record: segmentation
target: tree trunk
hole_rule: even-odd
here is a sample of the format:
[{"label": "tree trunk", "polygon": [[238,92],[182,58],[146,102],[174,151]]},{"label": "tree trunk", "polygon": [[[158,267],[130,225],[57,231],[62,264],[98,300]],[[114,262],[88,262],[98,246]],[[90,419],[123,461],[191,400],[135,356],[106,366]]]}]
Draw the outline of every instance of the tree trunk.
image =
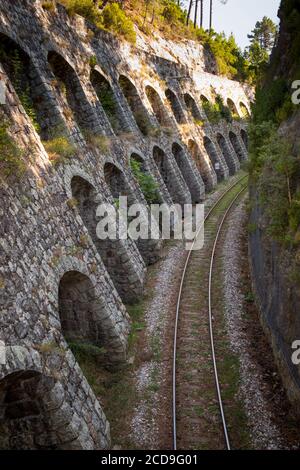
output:
[{"label": "tree trunk", "polygon": [[191,12],[192,8],[193,0],[190,0],[188,12],[187,17],[187,23],[186,23],[188,26],[189,22],[191,16]]}]

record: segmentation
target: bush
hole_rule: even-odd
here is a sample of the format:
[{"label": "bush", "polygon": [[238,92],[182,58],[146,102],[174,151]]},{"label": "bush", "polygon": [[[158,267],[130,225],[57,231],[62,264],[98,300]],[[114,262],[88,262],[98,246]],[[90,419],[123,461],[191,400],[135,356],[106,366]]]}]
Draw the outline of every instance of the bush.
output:
[{"label": "bush", "polygon": [[130,42],[136,44],[136,34],[133,22],[126,15],[124,11],[120,8],[119,4],[115,3],[111,3],[106,5],[102,12],[102,16],[103,24],[104,28],[119,35],[123,37]]},{"label": "bush", "polygon": [[49,156],[50,161],[55,165],[58,165],[59,163],[63,163],[70,158],[76,153],[76,149],[74,145],[70,143],[67,137],[63,136],[59,136],[49,140],[43,142],[45,148]]},{"label": "bush", "polygon": [[19,148],[15,143],[10,135],[8,134],[9,124],[8,120],[1,116],[2,121],[0,124],[0,166],[1,176],[8,177],[12,175],[19,177],[25,172],[25,164],[22,158],[22,152]]},{"label": "bush", "polygon": [[77,14],[82,16],[91,22],[99,26],[102,24],[102,19],[100,10],[101,2],[95,2],[92,0],[59,0],[60,3],[64,5],[68,13],[71,15]]},{"label": "bush", "polygon": [[156,204],[160,202],[158,191],[158,185],[152,176],[142,171],[142,164],[135,159],[131,159],[131,168],[134,175],[138,182],[146,200],[150,204]]}]

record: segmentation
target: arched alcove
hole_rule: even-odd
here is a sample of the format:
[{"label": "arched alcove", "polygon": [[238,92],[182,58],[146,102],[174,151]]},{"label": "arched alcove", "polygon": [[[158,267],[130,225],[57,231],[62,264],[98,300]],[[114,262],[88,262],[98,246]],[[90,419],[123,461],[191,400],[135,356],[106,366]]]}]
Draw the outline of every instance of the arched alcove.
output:
[{"label": "arched alcove", "polygon": [[82,131],[93,132],[95,131],[94,118],[90,105],[81,86],[80,81],[75,71],[61,55],[54,51],[50,51],[48,54],[48,62],[55,79],[54,83],[57,90],[72,114],[72,117]]},{"label": "arched alcove", "polygon": [[167,89],[165,93],[166,97],[167,98],[172,110],[176,120],[178,124],[184,124],[186,121],[184,113],[181,105],[176,95],[172,90],[168,89]]},{"label": "arched alcove", "polygon": [[239,115],[235,104],[232,99],[228,98],[227,101],[227,105],[230,111],[233,118],[235,118],[239,117]]},{"label": "arched alcove", "polygon": [[153,111],[160,125],[164,127],[170,127],[171,123],[166,109],[159,95],[156,91],[155,89],[150,86],[146,86],[146,89],[145,89],[147,97],[151,105]]},{"label": "arched alcove", "polygon": [[116,134],[120,134],[126,131],[127,127],[123,117],[119,106],[117,101],[113,90],[110,84],[106,78],[101,74],[97,70],[93,69],[90,75],[90,79],[94,89],[105,113],[113,129]]},{"label": "arched alcove", "polygon": [[133,115],[135,119],[136,123],[143,135],[148,136],[152,128],[147,111],[143,104],[135,86],[133,84],[125,75],[121,75],[119,79],[119,84],[125,97]]},{"label": "arched alcove", "polygon": [[198,107],[194,99],[190,94],[186,93],[185,95],[184,93],[184,100],[187,108],[190,114],[196,123],[198,123],[202,122],[202,117]]},{"label": "arched alcove", "polygon": [[244,119],[248,119],[250,116],[250,114],[246,105],[242,102],[241,101],[239,105],[240,109],[241,117]]},{"label": "arched alcove", "polygon": [[216,149],[215,146],[211,140],[206,136],[204,138],[204,146],[209,157],[214,167],[217,177],[218,183],[222,181],[224,178],[224,172],[222,168],[221,162],[219,161],[219,157]]},{"label": "arched alcove", "polygon": [[192,203],[198,203],[200,200],[200,196],[201,190],[199,186],[199,182],[197,181],[190,165],[186,151],[177,143],[172,144],[172,152],[178,167],[190,191],[192,198]]},{"label": "arched alcove", "polygon": [[42,79],[28,54],[14,41],[6,35],[0,33],[0,61],[4,70],[13,86],[24,108],[36,129],[44,140],[48,139],[52,128],[57,126],[60,121],[48,91],[45,86]]},{"label": "arched alcove", "polygon": [[234,175],[236,171],[236,168],[235,163],[233,159],[233,156],[229,147],[223,135],[219,133],[217,135],[217,141],[220,148],[222,152],[228,168],[230,176]]},{"label": "arched alcove", "polygon": [[141,282],[136,274],[134,265],[126,248],[122,245],[120,240],[102,240],[97,237],[97,225],[98,221],[96,215],[97,208],[99,204],[95,188],[87,181],[79,176],[74,176],[71,182],[72,196],[76,200],[78,209],[81,217],[89,233],[113,282],[115,287],[124,303],[134,303],[142,293],[142,287]]},{"label": "arched alcove", "polygon": [[199,147],[195,141],[191,140],[189,140],[188,144],[188,148],[190,153],[196,164],[203,180],[205,187],[205,191],[209,191],[213,189],[213,185],[212,170],[210,167],[209,163],[206,161],[204,156],[200,150]]},{"label": "arched alcove", "polygon": [[67,444],[69,438],[62,428],[66,428],[70,423],[72,415],[66,416],[61,410],[59,418],[56,412],[63,403],[55,403],[55,395],[51,395],[51,391],[55,385],[55,380],[35,371],[29,370],[22,370],[11,374],[3,378],[0,382],[0,400],[1,404],[0,425],[0,448],[3,450],[56,450],[63,449],[64,444]]},{"label": "arched alcove", "polygon": [[181,204],[181,197],[176,174],[166,154],[162,149],[157,146],[155,146],[153,150],[153,157],[162,179],[164,182],[174,203]]},{"label": "arched alcove", "polygon": [[241,162],[243,160],[244,154],[236,134],[234,132],[230,131],[229,133],[229,137],[232,145],[234,149],[239,161]]},{"label": "arched alcove", "polygon": [[130,157],[130,163],[131,169],[133,173],[148,204],[157,204],[161,202],[161,198],[159,192],[159,186],[149,170],[144,159],[140,155],[136,153],[132,153]]}]

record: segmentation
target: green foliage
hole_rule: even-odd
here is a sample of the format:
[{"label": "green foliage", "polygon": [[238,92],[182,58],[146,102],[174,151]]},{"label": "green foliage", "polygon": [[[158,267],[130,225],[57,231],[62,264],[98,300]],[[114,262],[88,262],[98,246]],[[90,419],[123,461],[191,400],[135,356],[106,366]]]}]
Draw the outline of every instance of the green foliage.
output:
[{"label": "green foliage", "polygon": [[216,94],[215,98],[215,102],[213,103],[209,101],[204,101],[202,104],[204,110],[208,119],[211,123],[216,124],[220,122],[223,119],[230,123],[232,122],[232,115],[230,109],[225,105],[223,100],[221,96]]},{"label": "green foliage", "polygon": [[74,340],[68,342],[68,344],[76,359],[80,362],[86,360],[86,359],[103,360],[106,351],[104,348],[100,348],[90,343],[79,342],[75,342]]},{"label": "green foliage", "polygon": [[89,64],[92,70],[93,69],[94,69],[97,64],[97,60],[96,56],[91,56],[89,60]]},{"label": "green foliage", "polygon": [[257,191],[259,195],[260,204],[266,214],[268,221],[266,232],[269,236],[281,242],[289,242],[294,236],[300,224],[299,192],[294,192],[295,184],[300,175],[300,163],[298,158],[293,154],[293,150],[290,142],[278,133],[276,125],[270,122],[264,122],[260,124],[252,124],[249,129],[250,135],[250,158],[249,169],[252,180],[256,182]]},{"label": "green foliage", "polygon": [[14,175],[17,177],[21,177],[25,170],[25,164],[22,158],[22,152],[12,139],[8,132],[10,124],[7,119],[5,119],[3,115],[1,115],[0,130],[0,171],[2,176],[7,177]]},{"label": "green foliage", "polygon": [[160,202],[158,191],[158,185],[150,174],[147,173],[142,170],[142,164],[136,160],[132,158],[130,163],[132,171],[139,184],[142,191],[148,204],[156,204]]},{"label": "green foliage", "polygon": [[118,3],[112,3],[106,5],[102,12],[103,26],[108,30],[118,35],[123,37],[131,43],[135,44],[136,40],[136,34],[133,23],[129,17],[127,17],[126,13],[121,9]]},{"label": "green foliage", "polygon": [[36,113],[33,101],[31,95],[31,90],[27,75],[28,72],[27,67],[21,57],[20,51],[16,48],[5,48],[0,45],[0,61],[6,64],[7,67],[9,67],[10,71],[9,75],[12,82],[15,90],[27,114],[31,120],[34,127],[37,132],[40,132],[40,127],[38,122]]},{"label": "green foliage", "polygon": [[82,16],[88,20],[98,26],[102,26],[102,17],[99,8],[101,6],[101,2],[90,0],[59,0],[59,3],[63,4],[70,16],[71,15],[77,14]]},{"label": "green foliage", "polygon": [[57,165],[64,162],[72,157],[76,153],[76,149],[73,144],[71,144],[68,138],[64,136],[56,136],[50,140],[43,142],[45,148],[49,156],[50,161],[56,166]]},{"label": "green foliage", "polygon": [[184,23],[186,19],[186,16],[183,11],[178,4],[178,3],[173,0],[165,0],[163,3],[163,8],[162,15],[165,20],[170,24],[175,24],[178,22]]}]

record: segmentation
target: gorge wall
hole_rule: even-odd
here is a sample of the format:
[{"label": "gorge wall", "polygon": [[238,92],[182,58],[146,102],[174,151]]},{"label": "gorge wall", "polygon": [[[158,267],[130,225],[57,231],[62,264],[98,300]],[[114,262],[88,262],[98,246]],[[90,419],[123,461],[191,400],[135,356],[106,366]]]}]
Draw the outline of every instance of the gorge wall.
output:
[{"label": "gorge wall", "polygon": [[[292,105],[292,83],[299,78],[300,11],[299,2],[292,0],[283,0],[279,13],[281,21],[279,38],[257,100],[255,119],[257,128],[254,133],[253,146],[250,152],[252,161],[251,193],[250,242],[250,259],[252,270],[254,287],[261,313],[262,321],[273,348],[274,355],[277,361],[281,375],[295,413],[300,416],[300,367],[293,362],[293,342],[299,341],[300,333],[299,246],[299,184],[300,172],[299,165],[300,119],[299,106]],[[270,126],[275,128],[276,132],[270,130]],[[257,137],[262,130],[261,138]]]},{"label": "gorge wall", "polygon": [[[0,232],[0,339],[4,343],[6,356],[0,368],[0,447],[6,449],[97,449],[110,447],[109,424],[99,403],[68,346],[69,341],[83,341],[103,347],[108,368],[126,361],[126,346],[131,321],[124,306],[141,298],[147,266],[159,259],[161,242],[122,240],[103,242],[96,238],[96,207],[101,202],[113,202],[120,195],[127,195],[132,202],[147,202],[131,168],[131,158],[139,161],[144,172],[151,175],[157,183],[160,200],[170,205],[200,202],[218,182],[235,173],[247,156],[247,128],[244,119],[223,120],[215,124],[209,122],[201,105],[220,94],[236,115],[244,116],[252,98],[251,90],[241,84],[216,75],[214,62],[199,45],[150,41],[140,34],[135,47],[89,25],[80,15],[70,18],[59,4],[54,11],[46,11],[40,1],[1,1],[0,8],[0,77],[5,89],[5,104],[0,105],[2,116],[10,122],[10,134],[22,151],[27,171],[20,178],[13,174],[1,179]],[[48,145],[65,145],[66,137],[71,144],[62,159]],[[24,92],[31,101],[35,119],[25,111]]]}]

